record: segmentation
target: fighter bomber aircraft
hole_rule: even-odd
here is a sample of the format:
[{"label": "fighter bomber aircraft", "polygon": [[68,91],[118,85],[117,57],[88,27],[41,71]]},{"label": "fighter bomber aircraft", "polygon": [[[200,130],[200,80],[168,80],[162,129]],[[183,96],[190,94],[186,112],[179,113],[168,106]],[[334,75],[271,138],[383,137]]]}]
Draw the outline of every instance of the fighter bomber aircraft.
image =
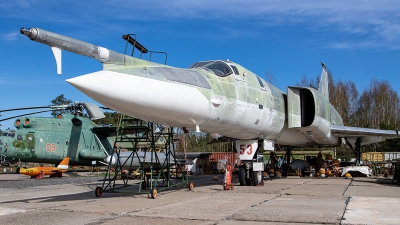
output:
[{"label": "fighter bomber aircraft", "polygon": [[258,169],[252,168],[251,162],[260,142],[265,150],[274,150],[275,145],[300,147],[305,146],[327,147],[340,146],[346,144],[353,149],[353,145],[360,156],[360,146],[400,137],[396,131],[344,126],[342,119],[329,100],[327,72],[324,63],[318,90],[308,87],[288,87],[286,94],[239,64],[226,60],[199,61],[187,68],[178,68],[156,63],[113,51],[85,42],[37,28],[23,29],[19,31],[33,40],[50,46],[56,59],[58,73],[61,73],[61,49],[97,59],[103,64],[103,70],[68,79],[67,82],[96,101],[112,109],[133,117],[162,124],[211,133],[214,138],[227,137],[236,140],[236,148],[244,165],[240,167],[239,176],[241,185]]}]

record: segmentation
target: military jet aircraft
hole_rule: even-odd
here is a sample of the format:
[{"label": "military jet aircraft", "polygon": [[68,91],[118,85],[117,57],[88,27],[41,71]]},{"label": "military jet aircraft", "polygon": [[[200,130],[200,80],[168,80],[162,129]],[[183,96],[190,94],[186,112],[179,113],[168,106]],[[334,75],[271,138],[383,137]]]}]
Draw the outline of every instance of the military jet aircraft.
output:
[{"label": "military jet aircraft", "polygon": [[[33,40],[50,46],[56,59],[58,73],[61,73],[61,49],[97,59],[103,64],[103,70],[69,79],[66,81],[96,101],[112,109],[133,117],[192,130],[208,132],[215,138],[228,137],[236,140],[236,147],[242,161],[253,160],[260,139],[264,150],[274,150],[275,145],[300,147],[305,146],[325,147],[347,145],[353,149],[353,145],[360,156],[360,146],[399,137],[397,131],[345,126],[341,117],[329,101],[327,71],[324,63],[318,90],[308,87],[288,87],[286,94],[241,65],[228,60],[213,60],[196,62],[188,68],[177,68],[118,53],[99,46],[37,28],[22,28],[20,32]],[[240,168],[240,178],[249,177],[254,171],[249,163]]]}]

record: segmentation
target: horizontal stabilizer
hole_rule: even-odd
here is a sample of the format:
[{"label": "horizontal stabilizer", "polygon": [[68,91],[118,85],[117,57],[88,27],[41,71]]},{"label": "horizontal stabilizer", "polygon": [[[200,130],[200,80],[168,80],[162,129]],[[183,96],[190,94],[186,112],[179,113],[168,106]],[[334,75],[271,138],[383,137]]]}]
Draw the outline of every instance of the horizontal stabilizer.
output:
[{"label": "horizontal stabilizer", "polygon": [[349,142],[353,144],[357,138],[361,137],[361,145],[363,145],[375,143],[383,141],[387,139],[393,139],[398,138],[400,137],[396,131],[392,130],[386,130],[374,129],[358,127],[343,126],[333,125],[331,129],[331,131],[334,136],[344,138],[348,138]]}]

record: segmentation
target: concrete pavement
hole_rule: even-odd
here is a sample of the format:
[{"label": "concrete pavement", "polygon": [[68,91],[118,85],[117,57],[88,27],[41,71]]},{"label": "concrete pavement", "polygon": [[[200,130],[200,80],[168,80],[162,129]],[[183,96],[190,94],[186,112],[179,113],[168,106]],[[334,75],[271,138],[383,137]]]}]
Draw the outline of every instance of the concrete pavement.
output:
[{"label": "concrete pavement", "polygon": [[[336,178],[328,178],[324,179],[291,177],[266,181],[264,186],[257,187],[251,186],[239,186],[237,178],[233,181],[235,185],[234,190],[226,191],[222,190],[222,175],[218,175],[220,179],[216,182],[211,178],[215,175],[199,175],[188,178],[195,184],[194,192],[182,187],[158,193],[157,199],[150,199],[147,194],[134,195],[130,194],[105,192],[100,198],[95,197],[94,190],[102,182],[96,182],[81,184],[50,185],[21,188],[0,188],[0,224],[116,224],[120,223],[149,224],[240,224],[244,222],[250,224],[398,224],[400,217],[400,187],[386,180],[373,178],[356,178],[352,179]],[[14,179],[27,179],[15,174],[0,174],[0,181]]]}]

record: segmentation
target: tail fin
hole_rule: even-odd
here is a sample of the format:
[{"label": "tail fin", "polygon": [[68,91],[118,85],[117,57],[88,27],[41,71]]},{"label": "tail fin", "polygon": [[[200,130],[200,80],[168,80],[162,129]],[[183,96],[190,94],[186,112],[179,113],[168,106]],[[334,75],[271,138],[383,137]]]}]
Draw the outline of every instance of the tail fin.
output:
[{"label": "tail fin", "polygon": [[326,67],[324,63],[325,62],[321,62],[322,68],[323,66],[322,71],[318,88],[318,91],[321,92],[324,97],[329,101],[329,97],[328,80],[328,75]]},{"label": "tail fin", "polygon": [[70,157],[65,157],[60,163],[57,167],[57,168],[62,169],[68,169],[68,168]]}]

